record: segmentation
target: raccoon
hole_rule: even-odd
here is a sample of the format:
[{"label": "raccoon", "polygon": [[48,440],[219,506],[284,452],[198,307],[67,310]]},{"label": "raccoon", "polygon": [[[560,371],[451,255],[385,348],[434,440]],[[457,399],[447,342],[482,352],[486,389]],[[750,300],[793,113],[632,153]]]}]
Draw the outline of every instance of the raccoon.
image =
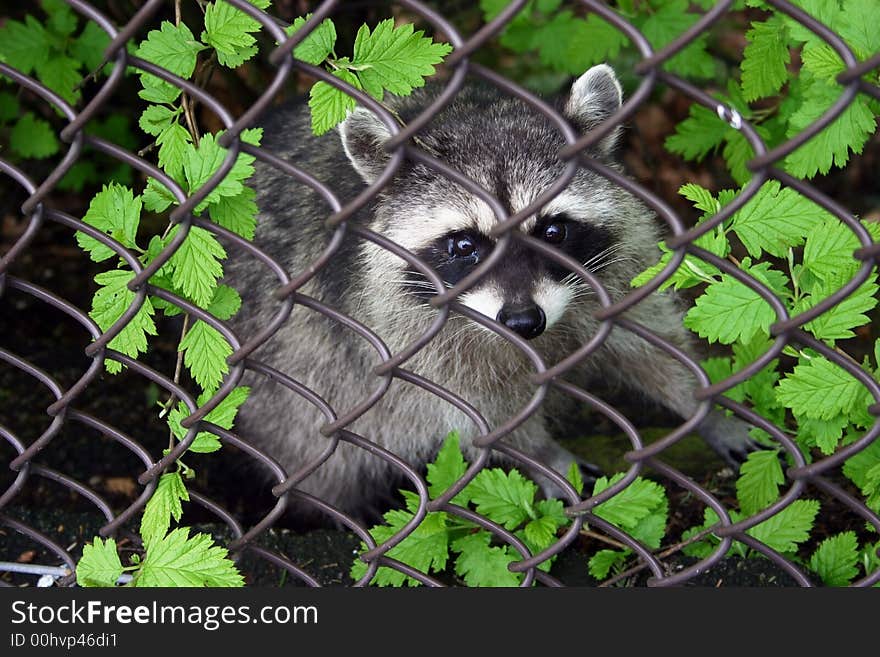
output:
[{"label": "raccoon", "polygon": [[[565,165],[557,156],[565,140],[544,114],[484,84],[471,83],[419,133],[419,145],[487,190],[512,214],[528,205],[562,175]],[[401,473],[390,462],[344,440],[335,443],[319,431],[329,417],[313,403],[260,373],[248,371],[243,382],[253,389],[236,422],[240,434],[280,462],[290,474],[311,471],[296,487],[356,517],[378,502]],[[407,161],[380,194],[352,220],[400,245],[429,264],[450,288],[492,254],[496,241],[488,234],[498,219],[486,203],[424,164]],[[517,228],[567,254],[597,276],[614,301],[624,297],[634,276],[657,261],[659,232],[652,212],[631,194],[583,167],[568,186]],[[458,303],[528,339],[549,367],[571,353],[594,336],[600,324],[592,317],[599,304],[595,291],[566,268],[513,240],[497,264],[480,282],[458,297]],[[439,312],[428,303],[437,288],[407,262],[369,240],[347,235],[330,261],[299,292],[364,324],[378,335],[393,355],[405,348],[431,326]],[[493,429],[516,417],[537,389],[527,378],[535,368],[518,347],[483,324],[453,311],[440,332],[402,366],[465,399]],[[388,382],[373,371],[382,360],[379,351],[355,331],[299,303],[277,333],[250,357],[286,374],[319,395],[340,416],[364,402]],[[304,103],[277,108],[264,122],[264,147],[325,181],[344,202],[352,199],[383,172],[390,157],[381,147],[390,131],[373,113],[358,106],[332,135],[313,137]],[[477,457],[471,441],[480,432],[472,419],[452,404],[396,376],[375,405],[346,427],[418,468],[431,459],[449,431],[459,431],[466,456]],[[254,178],[259,212],[255,243],[294,277],[309,269],[333,235],[324,225],[332,210],[315,191],[259,160]],[[679,362],[627,330],[615,327],[601,346],[579,365],[578,377],[631,388],[688,419],[696,412],[695,377]],[[228,263],[227,280],[241,292],[243,303],[233,325],[239,336],[250,336],[267,326],[279,310],[277,278],[252,258],[239,257]],[[623,93],[613,70],[603,63],[584,72],[558,104],[564,117],[578,130],[585,133],[620,107]],[[502,439],[562,474],[580,460],[553,440],[545,416],[536,412]],[[671,294],[654,294],[626,314],[686,353],[694,353],[682,323],[682,310]],[[733,464],[754,448],[743,422],[713,411],[697,429],[711,447]],[[405,98],[392,98],[388,104],[405,121],[417,116],[440,92],[430,85]],[[619,170],[614,154],[619,135],[613,132],[589,153]],[[547,495],[559,492],[549,478],[538,478]]]}]

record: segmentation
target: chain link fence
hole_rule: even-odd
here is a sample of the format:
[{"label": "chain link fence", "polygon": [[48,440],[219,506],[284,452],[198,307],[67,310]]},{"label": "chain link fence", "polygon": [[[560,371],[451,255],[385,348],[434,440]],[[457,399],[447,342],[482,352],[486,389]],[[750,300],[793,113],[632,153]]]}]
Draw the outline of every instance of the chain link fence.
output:
[{"label": "chain link fence", "polygon": [[[239,139],[243,129],[259,123],[281,88],[299,73],[323,80],[381,111],[368,96],[325,71],[290,57],[293,48],[343,4],[330,0],[313,8],[314,14],[297,34],[288,38],[277,22],[244,0],[227,0],[254,18],[279,45],[268,58],[276,71],[262,96],[237,118],[207,91],[131,54],[125,46],[157,25],[163,0],[147,0],[121,28],[83,0],[66,0],[72,8],[111,36],[104,57],[115,66],[86,106],[77,109],[36,80],[0,62],[0,73],[62,114],[67,123],[59,135],[68,148],[49,174],[36,178],[1,158],[5,194],[16,188],[27,197],[19,209],[25,228],[0,258],[0,305],[7,326],[21,321],[15,300],[25,299],[78,326],[85,365],[74,384],[62,385],[52,374],[34,364],[32,355],[12,353],[0,339],[0,360],[28,381],[5,398],[4,405],[24,404],[34,388],[53,397],[39,429],[28,435],[0,425],[10,483],[0,492],[1,560],[13,562],[22,550],[34,549],[42,566],[21,564],[25,572],[53,574],[58,585],[72,585],[79,545],[66,543],[62,529],[42,526],[22,509],[28,490],[48,480],[68,491],[72,508],[97,510],[103,519],[98,535],[135,538],[130,531],[166,468],[182,456],[200,431],[208,431],[273,477],[273,502],[244,526],[236,512],[194,490],[190,501],[227,529],[225,544],[246,569],[268,563],[305,585],[318,585],[319,577],[297,553],[268,546],[264,540],[296,499],[355,535],[369,547],[361,557],[369,566],[358,584],[368,583],[381,565],[398,570],[426,585],[442,585],[438,579],[387,556],[387,552],[411,534],[429,511],[441,510],[476,523],[522,555],[509,569],[523,573],[522,585],[562,583],[537,565],[575,545],[585,526],[634,552],[653,585],[681,585],[714,568],[736,540],[764,555],[801,586],[812,582],[801,567],[746,532],[813,490],[834,501],[838,514],[880,530],[880,518],[833,477],[845,460],[871,445],[880,430],[878,421],[860,438],[809,464],[790,435],[724,393],[765,367],[791,345],[811,348],[856,378],[873,396],[872,415],[880,413],[880,385],[869,373],[804,330],[803,326],[854,293],[870,276],[880,250],[850,211],[811,185],[781,170],[780,161],[840,116],[860,93],[880,100],[880,89],[862,77],[880,65],[880,53],[861,63],[838,35],[795,5],[779,0],[767,2],[823,39],[846,64],[836,80],[845,88],[838,101],[816,121],[780,146],[769,150],[755,128],[735,111],[690,82],[666,71],[663,65],[730,12],[733,0],[720,1],[671,43],[657,51],[632,24],[601,2],[584,0],[581,5],[612,25],[636,46],[642,59],[634,69],[643,81],[616,113],[586,135],[569,135],[559,155],[570,178],[579,166],[594,171],[642,200],[668,225],[673,258],[661,275],[614,303],[593,274],[516,229],[535,210],[534,206],[500,220],[492,231],[504,247],[517,241],[572,270],[596,289],[601,303],[599,333],[565,359],[551,367],[529,343],[511,337],[533,365],[531,401],[506,423],[492,427],[471,404],[445,389],[443,380],[429,381],[406,369],[406,362],[432,340],[454,310],[478,319],[456,297],[486,275],[487,268],[430,300],[440,311],[439,322],[400,353],[391,353],[373,330],[301,293],[302,286],[318,271],[334,267],[334,255],[346,241],[368,240],[404,259],[420,272],[431,267],[400,246],[352,221],[356,211],[371,204],[403,160],[422,163],[483,199],[492,195],[422,149],[416,136],[472,76],[495,86],[565,127],[563,116],[522,88],[471,59],[527,4],[516,0],[471,36],[460,34],[451,20],[419,1],[401,1],[399,5],[454,45],[444,64],[449,73],[442,93],[426,111],[397,131],[385,146],[391,157],[387,172],[354,201],[345,204],[333,189],[270,152]],[[756,155],[747,163],[753,176],[740,195],[709,219],[691,230],[663,200],[615,169],[585,154],[589,148],[629,121],[658,85],[667,86],[722,117],[748,140]],[[824,208],[852,230],[861,246],[852,256],[862,264],[857,275],[828,298],[793,317],[767,286],[693,243],[744,206],[767,180],[776,180]],[[712,385],[698,363],[623,314],[667,281],[688,254],[697,257],[753,289],[776,313],[772,347],[750,366]],[[182,89],[218,117],[226,131],[219,142],[229,149],[221,168],[191,197],[146,158],[85,130],[117,93],[129,67],[148,72]],[[325,224],[334,237],[306,271],[288,272],[253,244],[193,212],[230,171],[239,153],[247,153],[316,190],[333,209]],[[600,348],[613,327],[631,331],[682,362],[701,382],[697,415],[662,438],[645,445],[633,422],[607,403],[562,377]],[[664,451],[683,437],[716,403],[766,431],[791,459],[784,495],[760,513],[735,523],[724,500],[663,460]],[[110,156],[172,189],[179,203],[169,216],[181,229],[163,252],[146,268],[117,241],[48,202],[58,182],[89,148]],[[421,471],[348,427],[360,416],[371,412],[394,379],[439,397],[471,418],[482,434],[475,441],[484,455],[445,493],[431,500]],[[148,282],[180,247],[193,227],[205,229],[277,276],[277,315],[254,334],[239,335],[210,313]],[[512,429],[541,410],[545,394],[553,388],[616,424],[632,443],[623,479],[594,496],[579,497],[557,472],[503,442]],[[269,341],[298,305],[358,332],[378,353],[377,390],[354,409],[331,407],[300,383],[260,361],[255,351]],[[166,373],[107,347],[140,309],[150,294],[166,300],[220,331],[233,348],[228,374],[215,396],[201,405]],[[114,251],[136,274],[127,286],[135,295],[130,308],[109,330],[102,332],[85,311],[48,289],[16,275],[16,266],[42,231],[83,232]],[[328,453],[292,474],[241,436],[204,419],[240,382],[246,371],[260,372],[321,409],[327,423],[313,428],[315,440],[327,441]],[[662,552],[652,551],[591,510],[622,491],[649,469],[667,485],[689,493],[721,518],[714,534],[721,539],[711,554],[685,566],[672,567]],[[497,452],[553,480],[568,492],[566,512],[575,520],[546,551],[534,555],[515,533],[450,501]],[[414,521],[378,545],[362,522],[297,489],[297,485],[343,443],[387,460],[419,493]],[[135,431],[121,430],[95,414],[83,401],[100,378],[107,358],[187,404],[186,438],[164,454],[145,446]],[[90,485],[44,463],[43,456],[63,447],[63,431],[73,429],[103,435],[90,458],[101,461],[103,450],[128,450],[136,482],[134,500],[122,508],[109,502]],[[869,586],[880,580],[880,569],[855,582]]]}]

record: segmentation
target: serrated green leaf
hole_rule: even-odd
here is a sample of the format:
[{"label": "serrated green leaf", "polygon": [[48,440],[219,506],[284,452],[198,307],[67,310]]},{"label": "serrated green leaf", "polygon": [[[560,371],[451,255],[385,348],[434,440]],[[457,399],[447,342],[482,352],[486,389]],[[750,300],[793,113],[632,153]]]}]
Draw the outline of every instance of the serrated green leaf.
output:
[{"label": "serrated green leaf", "polygon": [[[692,26],[700,18],[697,14],[689,12],[689,0],[665,0],[655,11],[642,13],[636,16],[634,22],[656,50],[670,43]],[[706,35],[700,35],[694,39],[677,54],[667,61],[663,66],[672,72],[687,77],[705,78],[715,76],[715,62],[706,50]]]},{"label": "serrated green leaf", "polygon": [[859,558],[858,543],[855,533],[850,530],[830,537],[822,541],[809,560],[810,568],[819,575],[826,586],[848,586],[858,573],[857,563]]},{"label": "serrated green leaf", "polygon": [[[309,102],[312,132],[316,135],[322,135],[343,121],[347,116],[349,111],[353,110],[356,105],[355,99],[340,90],[324,82],[318,82],[310,89]],[[358,89],[363,87],[356,76],[344,69],[333,71],[333,75],[337,77]]]},{"label": "serrated green leaf", "polygon": [[779,497],[779,488],[785,481],[777,450],[759,450],[750,453],[745,461],[740,467],[740,475],[736,482],[737,498],[742,512],[748,515],[752,515],[765,508]]},{"label": "serrated green leaf", "polygon": [[815,500],[807,500],[799,499],[761,523],[750,529],[746,533],[779,552],[788,553],[796,551],[799,544],[807,540],[816,515],[819,509],[819,502]]},{"label": "serrated green leaf", "polygon": [[581,473],[580,468],[576,462],[572,462],[566,475],[567,481],[572,484],[577,493],[581,496],[584,486],[584,482]]},{"label": "serrated green leaf", "polygon": [[[246,400],[251,388],[244,386],[235,388],[211,411],[203,419],[226,429],[231,429],[239,409]],[[175,437],[181,442],[185,437],[188,431],[181,424],[182,420],[191,414],[183,401],[179,403],[168,415],[168,425]],[[208,453],[216,451],[221,448],[220,438],[210,431],[203,431],[198,433],[196,437],[190,446],[189,451],[200,453]],[[213,391],[204,391],[197,402],[200,407],[213,395]]]},{"label": "serrated green leaf", "polygon": [[[523,19],[522,34],[526,37],[522,42],[523,47],[514,49],[525,51],[537,46],[541,63],[556,71],[573,75],[579,75],[592,65],[616,58],[620,51],[628,42],[624,34],[594,14],[589,14],[586,19],[576,18],[571,11],[561,11],[544,25],[536,26],[534,21],[527,18]],[[510,28],[503,39],[504,45],[510,46]]]},{"label": "serrated green leaf", "polygon": [[[446,524],[446,514],[441,512],[430,512],[411,534],[385,554],[427,573],[439,572],[445,569],[448,558],[449,546],[449,536]],[[387,524],[374,527],[370,530],[370,534],[378,544],[383,542],[401,530],[413,517],[412,513],[393,509],[384,515]],[[370,584],[381,586],[402,586],[405,580],[409,586],[419,586],[419,582],[394,569],[382,567],[377,572]],[[366,573],[366,564],[356,559],[351,570],[351,577],[359,579]],[[367,547],[362,544],[361,549]]]},{"label": "serrated green leaf", "polygon": [[674,134],[666,138],[665,147],[670,151],[680,155],[686,159],[699,162],[710,152],[717,148],[724,140],[727,126],[717,115],[701,105],[694,103],[690,106],[688,117],[676,125]]},{"label": "serrated green leaf", "polygon": [[846,416],[840,415],[831,419],[825,420],[813,418],[799,418],[797,438],[799,444],[807,447],[815,445],[823,454],[828,455],[834,453],[843,435],[843,431],[849,424]]},{"label": "serrated green leaf", "polygon": [[491,538],[488,532],[478,532],[456,540],[452,546],[453,550],[460,552],[459,556],[455,559],[455,573],[462,577],[468,586],[477,587],[514,587],[520,584],[520,575],[509,570],[508,565],[516,559],[516,555],[511,554],[509,549],[501,547],[491,547],[489,543]]},{"label": "serrated green leaf", "polygon": [[782,15],[775,15],[765,21],[751,23],[751,29],[745,34],[748,42],[743,52],[744,57],[741,65],[743,93],[746,101],[752,101],[776,94],[788,79],[787,66],[791,61]]},{"label": "serrated green leaf", "polygon": [[216,223],[232,231],[248,240],[252,240],[255,233],[258,208],[255,201],[256,193],[252,188],[245,185],[240,194],[233,196],[224,196],[208,206],[210,218]]},{"label": "serrated green leaf", "polygon": [[699,297],[685,317],[684,325],[712,343],[730,344],[738,340],[746,342],[758,333],[769,334],[769,326],[776,320],[776,314],[768,303],[756,292],[727,274],[723,274],[720,281],[709,285],[703,295]]},{"label": "serrated green leaf", "polygon": [[779,401],[798,415],[811,418],[830,420],[841,414],[850,414],[865,398],[866,390],[859,381],[839,366],[832,363],[823,357],[815,357],[798,365],[780,381],[776,389]]},{"label": "serrated green leaf", "polygon": [[60,37],[67,37],[75,31],[78,22],[77,16],[71,8],[64,0],[41,0],[42,8],[48,15],[46,26],[54,33]]},{"label": "serrated green leaf", "polygon": [[[293,49],[293,56],[312,65],[319,65],[333,52],[337,38],[336,27],[330,19],[324,19],[308,36]],[[289,37],[301,29],[307,20],[311,18],[312,14],[308,14],[304,17],[297,17],[285,31]]]},{"label": "serrated green leaf", "polygon": [[139,120],[139,125],[144,132],[154,136],[158,136],[169,127],[176,117],[179,112],[162,105],[150,105],[143,112]]},{"label": "serrated green leaf", "polygon": [[[877,306],[878,300],[876,295],[879,288],[876,283],[877,274],[873,272],[868,279],[844,300],[830,308],[813,320],[804,325],[805,329],[821,340],[834,340],[851,338],[857,334],[852,330],[870,323],[867,313]],[[839,289],[837,285],[819,284],[805,300],[804,304],[796,309],[798,313],[813,307]]]},{"label": "serrated green leaf", "polygon": [[[96,292],[92,301],[92,308],[89,314],[103,331],[109,329],[133,303],[136,295],[127,288],[127,284],[134,276],[133,272],[125,270],[113,270],[95,275],[95,281],[101,286]],[[110,342],[108,347],[135,358],[147,348],[147,335],[157,335],[157,330],[152,318],[154,311],[148,297],[136,314]],[[104,364],[110,373],[118,373],[123,368],[119,362],[107,359]]]},{"label": "serrated green leaf", "polygon": [[[159,145],[158,156],[158,163],[164,171],[178,182],[182,182],[184,178],[183,173],[187,154],[192,147],[192,138],[188,131],[175,120],[162,130],[155,141]],[[173,201],[173,196],[168,192],[165,196]]]},{"label": "serrated green leaf", "polygon": [[[162,21],[159,30],[151,30],[135,51],[136,56],[157,65],[182,78],[187,79],[193,74],[198,54],[207,47],[199,42],[184,22],[176,26],[168,21]],[[139,93],[140,97],[150,102],[159,103],[173,103],[180,94],[180,89],[149,73],[141,73],[141,81],[143,88]]]},{"label": "serrated green leaf", "polygon": [[224,548],[213,545],[213,539],[208,534],[199,534],[189,537],[190,528],[177,528],[164,537],[151,545],[133,581],[135,587],[236,587],[243,586],[244,582],[242,577],[231,560],[227,558],[228,551]]},{"label": "serrated green leaf", "polygon": [[155,212],[163,212],[171,205],[176,202],[175,198],[167,188],[157,180],[153,178],[148,178],[146,186],[142,195],[143,206],[148,210]]},{"label": "serrated green leaf", "polygon": [[103,60],[105,51],[110,42],[110,37],[98,24],[91,21],[87,21],[81,33],[73,42],[70,47],[70,54],[83,63],[86,70],[90,72],[96,69]]},{"label": "serrated green leaf", "polygon": [[35,67],[39,80],[69,103],[74,104],[81,98],[81,92],[76,88],[82,77],[80,70],[81,66],[80,62],[65,55],[58,54],[39,64]]},{"label": "serrated green leaf", "polygon": [[209,313],[222,320],[227,320],[237,313],[241,305],[241,298],[236,289],[226,285],[220,285],[215,292],[214,297],[209,305],[207,309]]},{"label": "serrated green leaf", "polygon": [[605,580],[612,569],[624,563],[628,555],[628,550],[622,551],[616,550],[604,549],[599,551],[590,558],[588,565],[589,572],[591,576],[598,580]]},{"label": "serrated green leaf", "polygon": [[516,528],[533,514],[532,506],[538,487],[516,470],[506,472],[499,468],[481,470],[468,487],[471,501],[476,507],[477,512],[510,530]]},{"label": "serrated green leaf", "polygon": [[880,11],[875,0],[843,0],[839,23],[835,25],[839,33],[854,50],[860,59],[865,60],[880,51],[880,33],[876,28],[880,18]]},{"label": "serrated green leaf", "polygon": [[[213,298],[217,285],[217,281],[223,274],[222,260],[226,259],[226,252],[215,236],[208,231],[196,226],[192,226],[185,240],[168,262],[173,269],[172,282],[175,288],[183,291],[184,295],[201,307],[206,307]],[[176,225],[171,234],[172,238],[180,228]]]},{"label": "serrated green leaf", "polygon": [[23,22],[8,19],[0,29],[0,60],[25,74],[29,74],[37,67],[48,61],[50,45],[49,36],[41,23],[32,16],[28,15]]},{"label": "serrated green leaf", "polygon": [[[833,122],[786,158],[785,165],[789,172],[798,177],[811,178],[817,173],[826,174],[832,166],[843,167],[848,161],[850,152],[861,153],[868,138],[876,130],[876,122],[868,100],[859,94]],[[829,109],[841,94],[841,87],[815,79],[807,90],[801,105],[790,117],[787,136],[791,137],[807,128]]]},{"label": "serrated green leaf", "polygon": [[353,62],[362,85],[367,90],[380,88],[398,95],[409,95],[415,88],[424,86],[424,78],[434,74],[435,68],[452,49],[447,43],[435,43],[421,31],[414,31],[413,25],[408,23],[395,28],[393,19],[388,19],[379,23],[372,32],[365,24],[359,29],[355,40]]},{"label": "serrated green leaf", "polygon": [[[817,278],[830,284],[842,285],[853,277],[861,266],[861,261],[854,259],[853,254],[861,245],[855,233],[845,224],[835,217],[828,217],[825,221],[816,225],[807,233],[803,255],[803,267]],[[875,224],[865,223],[869,231],[877,229]],[[879,236],[873,235],[875,240]]]},{"label": "serrated green leaf", "polygon": [[[223,0],[218,0],[206,7],[204,19],[205,31],[200,35],[203,41],[214,48],[217,54],[217,59],[220,64],[232,68],[238,67],[257,53],[256,40],[253,34],[261,29],[261,23]],[[267,9],[270,4],[270,0],[248,0],[259,9]]]},{"label": "serrated green leaf", "polygon": [[[665,507],[666,499],[664,489],[656,483],[638,476],[632,483],[617,494],[594,508],[594,513],[598,516],[625,530],[631,530],[637,526],[639,522],[654,512]],[[613,476],[610,480],[606,477],[600,477],[596,482],[593,492],[594,496],[621,480],[625,474],[620,473]]]},{"label": "serrated green leaf", "polygon": [[226,360],[232,353],[233,349],[222,335],[215,329],[204,322],[198,321],[188,332],[180,343],[179,348],[184,354],[184,362],[193,377],[203,390],[216,391],[229,369]]},{"label": "serrated green leaf", "polygon": [[112,538],[102,539],[96,536],[91,543],[84,546],[82,556],[76,567],[76,574],[77,584],[82,587],[113,587],[123,572],[123,567],[118,555],[116,541]]},{"label": "serrated green leaf", "polygon": [[822,208],[793,189],[789,188],[781,189],[779,182],[771,181],[763,185],[752,199],[741,209],[732,216],[730,225],[752,257],[759,257],[764,251],[777,257],[786,257],[789,248],[803,244],[805,237],[818,225],[830,218],[829,213]]},{"label": "serrated green leaf", "polygon": [[845,461],[843,469],[844,474],[866,494],[865,489],[868,483],[868,473],[876,464],[880,463],[880,440],[874,440],[872,443]]},{"label": "serrated green leaf", "polygon": [[[215,135],[204,135],[198,146],[186,145],[182,168],[192,194],[201,188],[222,165],[229,151],[216,143],[222,132]],[[200,212],[210,204],[218,202],[222,197],[234,197],[242,193],[244,188],[243,182],[253,175],[255,157],[246,153],[240,153],[232,167],[220,183],[213,187],[209,194],[196,208],[196,212]],[[245,141],[258,143],[263,130],[245,130],[241,137]]]},{"label": "serrated green leaf", "polygon": [[179,472],[170,472],[162,475],[155,491],[145,506],[139,530],[145,547],[149,551],[154,542],[165,537],[170,527],[172,517],[176,522],[181,519],[183,512],[181,501],[189,501],[189,494]]},{"label": "serrated green leaf", "polygon": [[[467,469],[467,465],[460,448],[460,435],[454,431],[447,435],[433,463],[427,464],[427,474],[426,478],[429,485],[428,491],[431,499],[435,499],[444,493],[448,488],[462,477]],[[450,501],[456,505],[466,506],[469,500],[469,487],[467,486]]]},{"label": "serrated green leaf", "polygon": [[819,78],[829,82],[833,82],[837,76],[845,67],[843,61],[833,48],[824,42],[815,42],[806,45],[803,50],[801,56],[804,69]]},{"label": "serrated green leaf", "polygon": [[[83,218],[83,222],[100,230],[113,238],[129,249],[137,249],[136,238],[139,225],[142,203],[140,195],[136,197],[129,188],[113,183],[103,186],[102,190],[91,200],[89,207]],[[82,232],[76,232],[76,240],[80,248],[88,252],[93,262],[101,262],[115,256],[116,252],[109,247]]]},{"label": "serrated green leaf", "polygon": [[14,125],[9,135],[9,145],[11,149],[23,157],[30,158],[45,158],[54,155],[60,148],[60,144],[51,125],[43,119],[37,117],[31,112],[26,112]]}]

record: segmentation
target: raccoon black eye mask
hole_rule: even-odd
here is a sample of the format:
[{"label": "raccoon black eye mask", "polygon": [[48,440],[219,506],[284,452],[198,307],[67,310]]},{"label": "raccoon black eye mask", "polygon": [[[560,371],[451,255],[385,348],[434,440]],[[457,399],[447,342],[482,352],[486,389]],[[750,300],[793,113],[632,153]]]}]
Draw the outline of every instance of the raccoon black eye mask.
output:
[{"label": "raccoon black eye mask", "polygon": [[[453,404],[419,386],[396,380],[383,389],[374,369],[381,359],[372,344],[327,315],[297,305],[272,336],[251,358],[284,373],[321,397],[337,418],[359,408],[379,389],[383,393],[345,427],[419,469],[433,456],[450,430],[460,431],[462,448],[471,462],[482,453],[470,441],[480,433],[475,422]],[[512,212],[518,212],[555,182],[564,168],[557,155],[565,141],[554,124],[527,105],[486,84],[471,83],[419,131],[419,144],[484,188]],[[357,517],[398,488],[397,469],[386,459],[344,440],[334,444],[321,431],[329,419],[323,410],[290,389],[247,369],[241,382],[252,390],[235,423],[242,437],[277,460],[288,474],[301,473],[296,488]],[[592,270],[615,301],[628,292],[631,278],[656,261],[659,236],[653,213],[632,195],[584,168],[522,228]],[[359,215],[356,221],[427,261],[448,285],[454,285],[490,254],[495,243],[486,236],[497,218],[460,188],[427,166],[412,163],[398,169],[392,182]],[[526,337],[548,365],[561,361],[598,332],[596,295],[583,281],[515,239],[495,267],[457,300]],[[393,355],[407,348],[435,321],[436,311],[424,300],[438,292],[399,257],[372,242],[349,236],[299,291],[362,323],[379,336]],[[517,348],[469,319],[455,316],[401,366],[457,395],[478,412],[490,430],[508,423],[533,397],[535,390]],[[341,199],[353,199],[382,174],[390,159],[382,144],[391,136],[387,126],[366,109],[355,108],[334,135],[312,136],[305,100],[276,108],[264,121],[264,147],[326,182]],[[320,197],[258,158],[254,180],[260,214],[254,243],[294,277],[310,270],[331,237],[324,223],[330,211]],[[597,380],[633,389],[688,419],[707,408],[693,397],[697,381],[683,364],[629,331],[614,327],[600,346],[565,376],[588,388]],[[231,324],[244,340],[273,325],[278,316],[277,280],[243,251],[230,254],[226,281],[241,293],[243,304]],[[622,102],[622,90],[611,67],[600,65],[585,71],[558,102],[559,111],[577,131],[586,132],[618,110]],[[625,316],[696,359],[681,311],[672,294],[653,294],[636,304]],[[505,442],[563,474],[579,460],[553,440],[545,415],[538,411],[502,437]],[[697,430],[724,459],[735,464],[752,447],[747,424],[713,411],[707,414]],[[405,123],[422,113],[444,87],[430,84],[406,98],[390,98],[386,101]],[[617,131],[605,136],[588,154],[614,166]],[[302,515],[316,508],[294,495],[289,503]],[[560,493],[548,479],[535,475],[547,495]]]}]

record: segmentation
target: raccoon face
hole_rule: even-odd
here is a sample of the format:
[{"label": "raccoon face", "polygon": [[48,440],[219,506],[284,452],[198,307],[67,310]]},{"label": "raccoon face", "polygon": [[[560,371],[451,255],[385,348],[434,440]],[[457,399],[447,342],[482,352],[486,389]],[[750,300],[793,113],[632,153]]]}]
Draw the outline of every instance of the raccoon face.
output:
[{"label": "raccoon face", "polygon": [[[431,122],[418,137],[437,156],[491,193],[511,214],[525,208],[561,176],[566,166],[556,157],[565,140],[546,118],[520,101],[480,87],[465,87],[454,102]],[[371,226],[427,262],[449,288],[457,284],[493,253],[497,240],[488,235],[498,219],[486,202],[422,164],[405,166],[380,197]],[[594,291],[570,270],[517,240],[510,240],[502,257],[481,281],[458,298],[460,303],[504,325],[526,339],[535,339],[564,320],[576,301],[589,298]],[[636,202],[624,192],[591,172],[581,170],[567,188],[519,226],[521,232],[549,244],[593,272],[626,262],[622,229]],[[604,120],[622,104],[621,87],[609,66],[599,65],[586,72],[575,83],[561,110],[569,121],[583,133]],[[390,134],[371,112],[358,108],[340,127],[343,146],[353,166],[368,184],[380,175],[388,159],[381,147]],[[392,267],[388,254],[367,244],[364,259],[383,290],[392,280],[404,297],[426,299],[438,293],[433,284],[398,260]],[[432,99],[402,99],[396,109],[404,117],[416,114]],[[612,134],[601,141],[591,155],[609,161],[618,135]],[[612,286],[619,285],[628,272],[611,275]]]}]

